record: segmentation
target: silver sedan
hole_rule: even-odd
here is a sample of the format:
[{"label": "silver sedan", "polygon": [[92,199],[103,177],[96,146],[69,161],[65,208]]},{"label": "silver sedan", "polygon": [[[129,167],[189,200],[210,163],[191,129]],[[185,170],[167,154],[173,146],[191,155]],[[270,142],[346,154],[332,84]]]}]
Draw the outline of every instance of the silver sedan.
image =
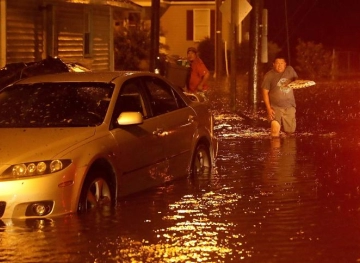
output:
[{"label": "silver sedan", "polygon": [[0,91],[0,218],[17,218],[50,217],[113,206],[120,197],[162,184],[180,177],[209,175],[215,163],[217,151],[217,141],[213,132],[213,117],[205,103],[193,101],[159,75],[145,72],[86,72],[82,73],[64,73],[32,77],[21,80]]}]

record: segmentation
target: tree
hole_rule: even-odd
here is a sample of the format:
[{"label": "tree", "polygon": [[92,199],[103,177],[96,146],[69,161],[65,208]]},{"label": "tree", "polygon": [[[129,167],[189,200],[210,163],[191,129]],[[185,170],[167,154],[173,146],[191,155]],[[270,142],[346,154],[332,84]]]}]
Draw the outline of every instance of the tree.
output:
[{"label": "tree", "polygon": [[114,36],[115,62],[115,70],[139,70],[141,66],[141,62],[144,60],[148,60],[149,56],[150,38],[150,30],[143,26],[139,29],[140,28],[125,27]]},{"label": "tree", "polygon": [[[144,22],[139,22],[139,25],[123,27],[121,30],[115,32],[114,41],[115,59],[115,70],[149,70],[149,63],[151,40],[151,34],[150,27]],[[166,50],[169,48],[165,45],[160,42],[160,48]],[[160,32],[161,36],[163,34]]]}]

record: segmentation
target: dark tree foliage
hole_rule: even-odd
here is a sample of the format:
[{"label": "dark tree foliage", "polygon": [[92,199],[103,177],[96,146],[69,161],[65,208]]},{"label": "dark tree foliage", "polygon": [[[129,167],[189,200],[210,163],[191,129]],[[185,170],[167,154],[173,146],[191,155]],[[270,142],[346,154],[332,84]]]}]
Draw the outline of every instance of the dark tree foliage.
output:
[{"label": "dark tree foliage", "polygon": [[207,37],[199,43],[198,48],[199,56],[203,61],[206,66],[210,71],[214,70],[215,66],[215,40],[208,37]]},{"label": "dark tree foliage", "polygon": [[134,28],[124,28],[122,31],[117,33],[114,38],[115,60],[115,70],[139,70],[139,67],[141,60],[148,60],[149,56],[150,48],[150,30],[143,28],[144,29]]},{"label": "dark tree foliage", "polygon": [[299,39],[296,47],[297,55],[296,60],[298,65],[296,69],[305,76],[313,79],[320,78],[329,77],[331,73],[332,57],[331,52],[325,49],[321,43],[319,44],[310,41],[306,42]]}]

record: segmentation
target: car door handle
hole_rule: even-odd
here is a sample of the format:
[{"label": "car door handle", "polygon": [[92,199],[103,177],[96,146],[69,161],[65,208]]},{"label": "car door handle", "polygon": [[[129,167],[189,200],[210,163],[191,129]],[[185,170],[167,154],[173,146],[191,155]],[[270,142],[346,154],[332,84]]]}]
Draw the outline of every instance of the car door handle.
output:
[{"label": "car door handle", "polygon": [[157,128],[154,132],[153,130],[153,135],[155,135],[161,137],[168,135],[168,132],[161,128]]},{"label": "car door handle", "polygon": [[195,116],[191,115],[189,115],[188,120],[188,122],[193,123],[195,120]]}]

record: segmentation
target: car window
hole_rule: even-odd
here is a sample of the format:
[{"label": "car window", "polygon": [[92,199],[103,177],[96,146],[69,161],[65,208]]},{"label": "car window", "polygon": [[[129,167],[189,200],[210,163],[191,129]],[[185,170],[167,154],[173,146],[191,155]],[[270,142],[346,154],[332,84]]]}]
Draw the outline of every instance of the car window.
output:
[{"label": "car window", "polygon": [[140,112],[146,120],[148,116],[144,102],[141,92],[141,83],[136,79],[132,79],[125,82],[121,88],[120,94],[117,100],[113,116],[113,120],[116,120],[122,112]]},{"label": "car window", "polygon": [[38,84],[14,85],[3,90],[0,94],[0,127],[74,127],[95,126],[102,123],[107,111],[113,90],[112,85],[101,83],[36,83]]},{"label": "car window", "polygon": [[143,80],[145,80],[145,85],[150,98],[152,110],[154,115],[159,115],[167,113],[178,109],[186,106],[185,102],[181,98],[172,88],[172,87],[162,80],[158,78],[154,77],[147,77]]}]

